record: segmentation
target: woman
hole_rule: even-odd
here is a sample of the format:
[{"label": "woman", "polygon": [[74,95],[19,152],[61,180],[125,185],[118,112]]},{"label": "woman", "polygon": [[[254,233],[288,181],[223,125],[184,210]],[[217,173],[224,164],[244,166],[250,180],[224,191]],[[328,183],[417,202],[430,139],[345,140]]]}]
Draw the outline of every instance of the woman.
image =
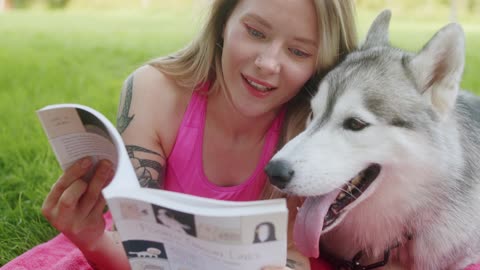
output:
[{"label": "woman", "polygon": [[[197,38],[183,49],[172,55],[158,59],[136,70],[126,81],[119,108],[118,126],[142,185],[217,199],[241,201],[275,197],[279,196],[268,183],[263,168],[276,149],[298,133],[303,127],[309,111],[308,101],[317,80],[343,56],[355,47],[356,38],[354,20],[353,1],[319,0],[242,0],[236,1],[214,0],[209,19]],[[128,269],[128,262],[122,247],[105,231],[102,213],[105,203],[100,191],[113,174],[110,163],[101,161],[91,182],[87,183],[81,179],[93,164],[88,158],[76,163],[61,176],[44,202],[43,213],[51,223],[77,245],[92,265],[99,269]],[[296,269],[310,269],[309,260],[302,257],[291,244],[289,250],[289,266]],[[292,198],[289,202],[293,219],[298,201]],[[283,269],[284,266],[276,266],[270,269]]]}]

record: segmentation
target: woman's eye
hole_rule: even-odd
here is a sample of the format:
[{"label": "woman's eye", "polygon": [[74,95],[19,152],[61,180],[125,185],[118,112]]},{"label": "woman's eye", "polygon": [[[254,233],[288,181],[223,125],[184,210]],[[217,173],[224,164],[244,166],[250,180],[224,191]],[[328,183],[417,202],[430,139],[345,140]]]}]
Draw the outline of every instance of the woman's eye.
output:
[{"label": "woman's eye", "polygon": [[305,57],[309,57],[311,55],[301,50],[293,48],[289,48],[290,52],[294,54],[295,56],[305,58]]},{"label": "woman's eye", "polygon": [[355,131],[359,131],[369,126],[369,124],[361,119],[352,117],[347,119],[343,122],[343,128],[348,130]]},{"label": "woman's eye", "polygon": [[246,27],[249,34],[253,37],[261,39],[265,38],[265,35],[261,32],[254,28],[247,25]]}]

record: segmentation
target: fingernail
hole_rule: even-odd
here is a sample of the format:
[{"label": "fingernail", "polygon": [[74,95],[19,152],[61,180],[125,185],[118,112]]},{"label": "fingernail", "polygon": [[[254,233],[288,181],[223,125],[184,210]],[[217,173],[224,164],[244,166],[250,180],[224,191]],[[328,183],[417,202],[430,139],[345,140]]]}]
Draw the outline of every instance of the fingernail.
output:
[{"label": "fingernail", "polygon": [[86,158],[82,160],[81,164],[81,168],[87,168],[91,166],[92,162],[90,158]]},{"label": "fingernail", "polygon": [[112,164],[110,175],[110,181],[114,178],[116,174],[116,170],[117,168]]},{"label": "fingernail", "polygon": [[115,170],[113,169],[111,169],[109,173],[109,180],[113,179],[113,178],[115,175]]},{"label": "fingernail", "polygon": [[113,166],[111,162],[109,160],[105,160],[102,165],[101,172],[102,175],[106,177],[110,177],[109,176],[113,170],[112,167]]}]

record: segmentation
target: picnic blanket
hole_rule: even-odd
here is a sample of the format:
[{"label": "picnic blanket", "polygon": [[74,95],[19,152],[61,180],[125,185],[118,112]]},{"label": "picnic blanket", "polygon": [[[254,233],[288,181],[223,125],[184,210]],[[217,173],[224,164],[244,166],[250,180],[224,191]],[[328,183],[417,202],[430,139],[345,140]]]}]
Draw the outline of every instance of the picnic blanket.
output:
[{"label": "picnic blanket", "polygon": [[[80,250],[63,234],[60,234],[49,241],[36,246],[30,250],[16,258],[0,268],[2,270],[50,270],[92,270],[92,268]],[[106,222],[106,228],[110,228],[112,224],[112,220],[110,212],[104,213],[104,218]]]}]

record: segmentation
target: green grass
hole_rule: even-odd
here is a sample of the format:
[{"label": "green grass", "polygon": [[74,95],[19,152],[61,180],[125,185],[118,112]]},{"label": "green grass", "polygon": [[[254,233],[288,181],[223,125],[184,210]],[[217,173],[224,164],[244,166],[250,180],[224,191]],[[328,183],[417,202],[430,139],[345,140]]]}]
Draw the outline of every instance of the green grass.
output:
[{"label": "green grass", "polygon": [[[185,44],[197,28],[199,20],[191,15],[191,10],[176,14],[168,10],[144,11],[102,13],[98,12],[51,12],[29,11],[0,14],[0,214],[0,266],[37,244],[52,238],[57,233],[40,214],[41,204],[50,187],[59,175],[60,171],[36,116],[34,111],[48,104],[68,102],[85,104],[96,108],[113,121],[122,83],[128,74],[149,59],[172,52]],[[416,51],[444,24],[441,20],[413,22],[393,16],[391,37],[393,44]],[[480,79],[474,72],[480,69],[480,57],[475,48],[480,48],[480,25],[469,21],[465,25],[467,36],[467,63],[463,88],[480,91]],[[360,13],[360,34],[364,32],[375,15],[370,13]]]},{"label": "green grass", "polygon": [[0,266],[33,246],[49,239],[57,233],[40,214],[40,207],[50,187],[61,173],[35,114],[35,110],[52,103],[80,103],[95,107],[113,121],[122,83],[129,73],[149,59],[172,52],[187,42],[198,24],[187,11],[180,15],[180,20],[171,12],[159,11],[155,14],[146,12],[85,13],[79,12],[60,13],[20,12],[0,14],[0,208]]}]

